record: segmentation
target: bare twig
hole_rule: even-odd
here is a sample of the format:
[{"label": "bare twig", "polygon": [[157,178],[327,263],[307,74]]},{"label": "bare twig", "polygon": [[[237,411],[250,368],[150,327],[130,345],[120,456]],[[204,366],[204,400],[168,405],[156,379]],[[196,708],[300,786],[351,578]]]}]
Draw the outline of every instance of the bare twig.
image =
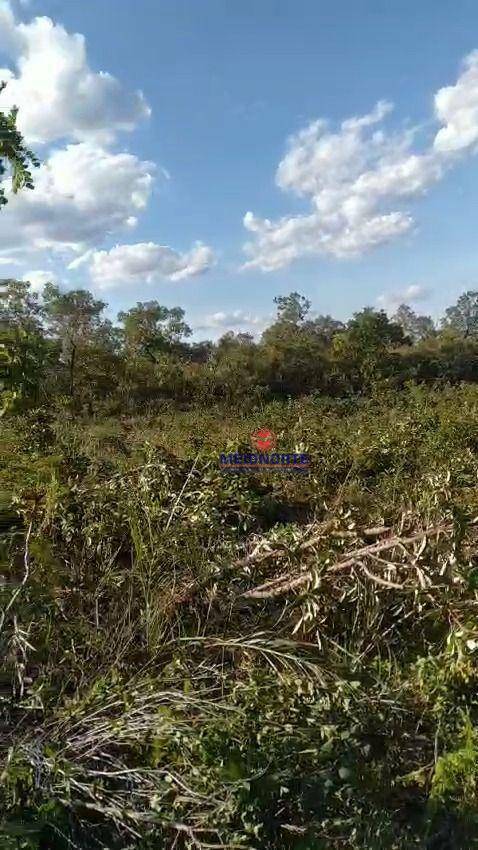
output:
[{"label": "bare twig", "polygon": [[196,467],[197,462],[199,458],[199,453],[195,459],[193,464],[179,493],[177,497],[172,508],[166,524],[165,529],[166,530],[168,529],[172,520],[173,516],[182,496],[186,489],[192,475]]}]

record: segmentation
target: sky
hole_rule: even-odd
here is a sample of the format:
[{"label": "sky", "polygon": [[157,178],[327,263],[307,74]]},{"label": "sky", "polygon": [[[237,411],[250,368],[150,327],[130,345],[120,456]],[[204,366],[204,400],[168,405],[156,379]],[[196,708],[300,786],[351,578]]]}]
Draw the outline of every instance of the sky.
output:
[{"label": "sky", "polygon": [[366,305],[393,311],[401,301],[435,318],[466,289],[477,288],[478,119],[478,4],[473,0],[438,3],[434,0],[260,0],[94,0],[0,0],[0,79],[7,80],[0,107],[19,106],[18,126],[42,163],[35,173],[36,189],[16,195],[0,213],[0,276],[29,279],[38,293],[48,279],[65,288],[86,287],[107,302],[110,316],[138,301],[157,300],[169,306],[181,305],[197,336],[214,338],[230,329],[259,333],[274,312],[273,296],[296,290],[310,298],[314,311],[345,319]]}]

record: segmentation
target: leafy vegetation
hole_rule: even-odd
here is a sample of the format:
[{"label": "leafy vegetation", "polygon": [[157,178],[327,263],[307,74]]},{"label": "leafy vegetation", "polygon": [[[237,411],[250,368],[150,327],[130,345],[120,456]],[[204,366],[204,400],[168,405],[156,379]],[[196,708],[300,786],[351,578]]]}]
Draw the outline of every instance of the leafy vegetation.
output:
[{"label": "leafy vegetation", "polygon": [[58,286],[47,284],[41,302],[26,282],[7,280],[2,282],[1,347],[3,370],[2,409],[14,412],[61,397],[73,415],[83,412],[96,415],[125,414],[161,410],[168,401],[202,406],[209,403],[244,404],[316,393],[339,399],[370,394],[375,386],[399,389],[409,381],[432,384],[438,380],[475,382],[478,377],[477,292],[466,292],[446,313],[439,328],[429,317],[417,315],[408,305],[401,305],[391,320],[384,311],[367,308],[355,314],[346,324],[327,316],[310,316],[311,303],[297,292],[276,298],[277,319],[264,331],[259,342],[247,333],[226,333],[214,344],[210,341],[190,342],[191,330],[180,307],[168,308],[155,301],[145,302],[119,314],[118,325],[103,317],[106,304],[85,290],[61,291]]},{"label": "leafy vegetation", "polygon": [[[25,144],[22,136],[17,127],[17,120],[18,110],[13,106],[8,113],[0,111],[0,181],[7,173],[10,178],[11,191],[15,193],[24,188],[33,189],[34,185],[31,168],[40,166],[36,156]],[[8,203],[8,197],[4,187],[0,185],[0,208]],[[0,92],[6,88],[6,82],[0,82]]]},{"label": "leafy vegetation", "polygon": [[[0,685],[1,845],[9,850],[240,848],[274,850],[387,850],[467,848],[477,846],[478,716],[477,683],[478,395],[472,322],[456,325],[449,311],[442,329],[402,308],[395,321],[367,308],[345,325],[329,317],[310,318],[310,304],[297,293],[277,299],[278,318],[257,343],[246,335],[226,335],[217,344],[191,342],[183,311],[148,302],[121,314],[118,328],[102,317],[104,305],[85,291],[64,293],[50,285],[40,303],[24,283],[9,281],[3,286],[4,372],[0,483],[1,534],[0,647],[4,661]],[[307,474],[220,471],[219,452],[245,450],[258,426],[276,433],[278,451],[308,452],[313,466]]]}]

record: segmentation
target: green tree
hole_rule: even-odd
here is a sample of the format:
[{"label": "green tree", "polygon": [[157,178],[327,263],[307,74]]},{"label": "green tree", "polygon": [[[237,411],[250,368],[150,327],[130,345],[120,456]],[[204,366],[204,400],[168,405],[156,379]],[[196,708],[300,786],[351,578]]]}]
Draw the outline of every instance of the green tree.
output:
[{"label": "green tree", "polygon": [[126,348],[129,356],[147,356],[151,362],[157,363],[160,354],[178,347],[183,339],[191,335],[192,331],[184,320],[184,311],[181,307],[168,308],[155,301],[139,302],[128,311],[119,313],[118,318],[123,326],[123,334]]},{"label": "green tree", "polygon": [[406,341],[402,328],[394,322],[390,320],[384,310],[377,310],[367,307],[360,311],[355,313],[347,325],[348,339],[365,350],[381,350],[386,347],[400,345]]},{"label": "green tree", "polygon": [[86,347],[91,346],[97,342],[100,330],[105,327],[101,315],[106,305],[103,301],[94,299],[91,293],[82,289],[61,292],[59,288],[51,283],[47,283],[43,292],[43,307],[50,333],[59,343],[61,347],[61,356],[68,369],[68,387],[70,396],[74,397],[75,385],[75,368],[79,352]]},{"label": "green tree", "polygon": [[329,315],[318,315],[317,317],[304,321],[303,326],[304,328],[313,332],[325,342],[323,343],[330,343],[334,336],[345,329],[345,325],[340,321],[335,319]]},{"label": "green tree", "polygon": [[328,340],[322,323],[307,319],[311,304],[308,299],[295,291],[286,296],[279,296],[273,300],[278,305],[277,320],[262,334],[258,367],[261,381],[269,386],[272,391],[294,395],[312,391],[323,387],[326,370],[327,355],[326,351]]},{"label": "green tree", "polygon": [[462,294],[458,299],[455,305],[448,307],[445,312],[445,316],[442,321],[443,328],[452,328],[467,337],[471,335],[476,335],[478,331],[478,291],[474,290],[470,290]]},{"label": "green tree", "polygon": [[[39,161],[33,152],[26,147],[23,138],[16,125],[18,111],[15,107],[7,113],[0,111],[0,181],[8,172],[11,176],[11,189],[15,193],[24,188],[33,189],[34,185],[32,176],[31,167],[39,167]],[[4,188],[0,184],[0,206],[7,204],[8,199]],[[0,92],[4,90],[6,83],[2,82],[0,86]]]},{"label": "green tree", "polygon": [[394,323],[400,326],[413,343],[419,342],[425,339],[429,338],[435,334],[435,326],[431,317],[423,315],[418,315],[408,304],[401,304],[392,319]]},{"label": "green tree", "polygon": [[401,326],[391,321],[384,310],[377,311],[367,306],[362,311],[355,313],[353,317],[348,323],[345,332],[334,336],[332,348],[337,371],[351,388],[356,389],[370,386],[373,381],[383,373],[384,369],[388,364],[388,354],[390,350],[404,344],[407,340]]},{"label": "green tree", "polygon": [[42,324],[42,309],[36,294],[30,293],[30,283],[9,279],[0,281],[0,365],[1,371],[2,413],[18,401],[38,401],[48,349]]},{"label": "green tree", "polygon": [[311,302],[304,296],[295,291],[285,296],[278,296],[274,298],[274,302],[277,306],[277,322],[298,325],[303,322],[310,310]]}]

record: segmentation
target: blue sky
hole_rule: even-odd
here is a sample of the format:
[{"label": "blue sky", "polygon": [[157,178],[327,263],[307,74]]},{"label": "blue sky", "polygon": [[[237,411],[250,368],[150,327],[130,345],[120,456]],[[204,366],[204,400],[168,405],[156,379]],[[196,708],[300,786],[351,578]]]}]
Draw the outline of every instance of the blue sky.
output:
[{"label": "blue sky", "polygon": [[[0,0],[0,63],[9,82],[3,98],[20,106],[20,127],[45,164],[32,200],[15,199],[1,214],[0,253],[3,276],[31,274],[38,289],[48,276],[67,287],[83,285],[102,295],[113,313],[137,301],[155,298],[168,305],[181,304],[201,336],[215,336],[226,328],[259,330],[273,308],[273,296],[296,289],[310,297],[315,310],[344,318],[366,304],[392,309],[402,299],[435,316],[464,289],[477,287],[478,83],[478,5],[470,0],[451,3],[293,0],[200,0],[94,0],[33,0],[15,3]],[[253,213],[247,229],[242,221],[249,210]],[[342,123],[356,117],[364,120],[351,126]]]}]

